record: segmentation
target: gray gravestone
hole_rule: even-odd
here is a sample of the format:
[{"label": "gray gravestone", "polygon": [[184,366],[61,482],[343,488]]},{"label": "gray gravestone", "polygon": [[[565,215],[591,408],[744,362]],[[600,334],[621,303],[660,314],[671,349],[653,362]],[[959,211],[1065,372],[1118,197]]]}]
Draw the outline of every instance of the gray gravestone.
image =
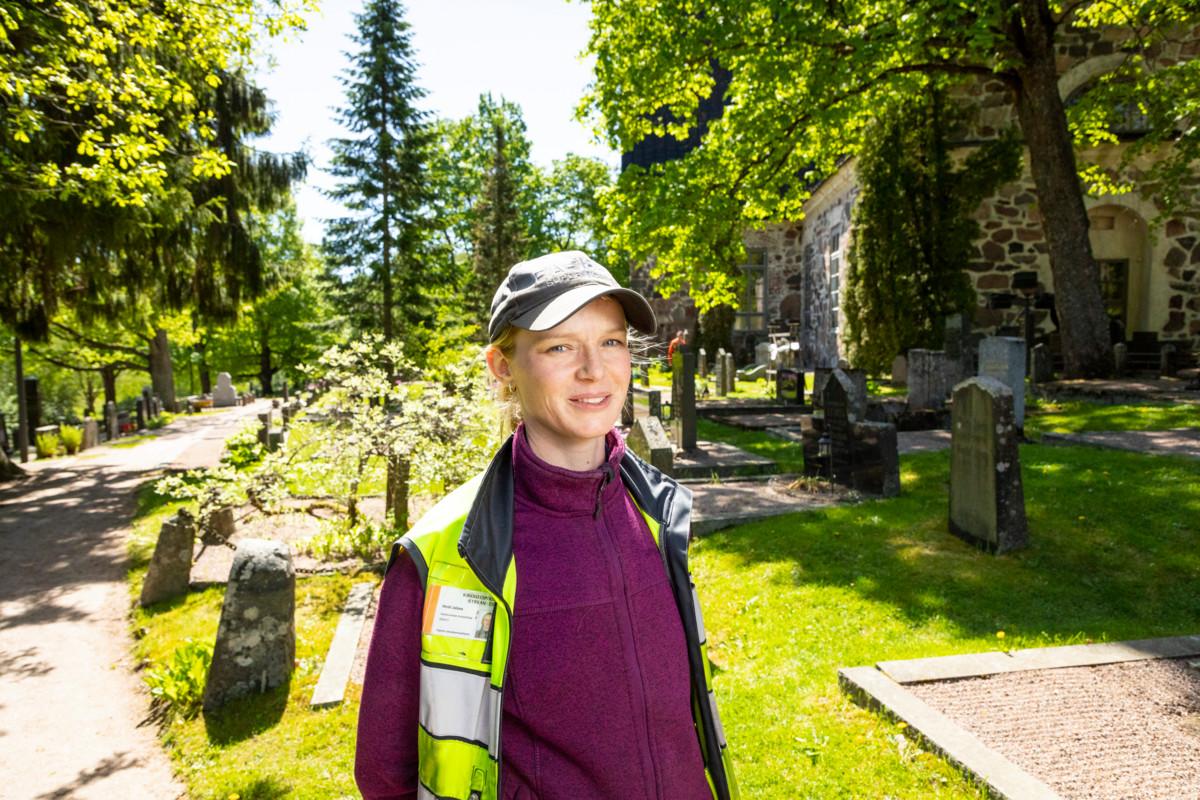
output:
[{"label": "gray gravestone", "polygon": [[1053,362],[1052,354],[1046,344],[1041,343],[1034,346],[1031,352],[1031,378],[1034,385],[1054,381]]},{"label": "gray gravestone", "polygon": [[152,400],[152,416],[156,418],[161,416],[163,409],[161,399],[158,395],[153,395]]},{"label": "gray gravestone", "polygon": [[149,417],[153,417],[153,408],[154,408],[152,391],[150,386],[144,386],[141,392],[141,397],[143,404],[144,413]]},{"label": "gray gravestone", "polygon": [[718,397],[723,397],[727,395],[727,387],[728,383],[726,375],[727,363],[723,349],[719,349],[716,355],[714,366],[716,386],[716,393]]},{"label": "gray gravestone", "polygon": [[697,364],[700,377],[707,379],[709,372],[707,358],[707,354],[705,348],[701,347],[698,351],[697,356]]},{"label": "gray gravestone", "polygon": [[115,403],[110,401],[105,406],[105,427],[107,439],[111,441],[115,440],[119,435],[118,420],[118,415]]},{"label": "gray gravestone", "polygon": [[865,370],[845,368],[842,372],[850,382],[853,390],[850,397],[850,411],[852,420],[865,420],[866,412],[867,388],[867,376]]},{"label": "gray gravestone", "polygon": [[289,682],[295,658],[295,576],[291,556],[286,543],[246,538],[240,542],[231,568],[204,694],[203,708],[206,713],[216,710],[235,698],[263,692]]},{"label": "gray gravestone", "polygon": [[673,433],[676,445],[680,450],[691,451],[696,449],[697,441],[697,423],[695,386],[696,356],[684,346],[676,350],[673,357],[672,410]]},{"label": "gray gravestone", "polygon": [[736,367],[733,354],[730,352],[724,354],[725,364],[726,394],[732,394],[736,389]]},{"label": "gray gravestone", "polygon": [[853,459],[853,451],[851,431],[852,414],[851,409],[851,399],[854,389],[846,374],[838,369],[833,369],[823,389],[822,402],[824,431],[829,440],[829,456],[828,475],[837,483],[850,485]]},{"label": "gray gravestone", "polygon": [[632,374],[624,400],[622,404],[621,421],[621,425],[627,427],[632,425],[635,419],[634,408],[634,387]]},{"label": "gray gravestone", "polygon": [[668,476],[673,475],[673,450],[659,419],[655,417],[643,417],[637,419],[627,438],[627,445],[632,452]]},{"label": "gray gravestone", "polygon": [[140,605],[145,606],[188,593],[196,528],[194,519],[188,511],[182,509],[163,522],[158,538],[144,581],[140,597]]},{"label": "gray gravestone", "polygon": [[994,378],[1008,386],[1013,394],[1014,417],[1017,427],[1023,429],[1025,405],[1025,342],[1022,338],[1008,337],[985,337],[980,344],[979,353],[979,375]]},{"label": "gray gravestone", "polygon": [[812,393],[812,400],[814,409],[822,408],[824,388],[827,383],[832,372],[832,368],[826,367],[816,367],[814,370],[814,377]]},{"label": "gray gravestone", "polygon": [[271,421],[271,412],[268,411],[257,415],[259,420],[258,439],[259,443],[265,448],[269,448],[269,436]]},{"label": "gray gravestone", "polygon": [[1176,346],[1172,344],[1163,344],[1160,350],[1160,362],[1159,373],[1161,377],[1173,377],[1175,373],[1174,357],[1176,352]]},{"label": "gray gravestone", "polygon": [[199,533],[201,541],[206,545],[218,545],[228,543],[236,531],[236,526],[233,509],[229,506],[223,506],[216,508],[212,508],[206,513],[201,515],[199,523]]},{"label": "gray gravestone", "polygon": [[212,395],[214,407],[222,407],[233,406],[237,404],[237,393],[232,384],[231,377],[228,372],[220,372],[217,377],[217,384],[213,389]]},{"label": "gray gravestone", "polygon": [[952,379],[957,370],[957,366],[951,363],[944,352],[921,349],[911,349],[908,354],[909,365],[908,382],[908,406],[914,410],[929,409],[941,409],[945,407],[946,396],[954,384]]},{"label": "gray gravestone", "polygon": [[648,415],[657,419],[662,420],[662,414],[661,395],[659,390],[652,388],[648,395]]},{"label": "gray gravestone", "polygon": [[971,360],[967,338],[970,332],[970,327],[966,323],[964,314],[959,313],[946,316],[944,324],[943,350],[946,355],[949,385],[951,388],[961,380],[971,374]]},{"label": "gray gravestone", "polygon": [[140,397],[136,401],[136,430],[144,430],[146,426],[146,410],[144,402]]},{"label": "gray gravestone", "polygon": [[81,444],[81,450],[96,447],[99,442],[99,428],[98,423],[95,419],[88,417],[83,422],[83,438]]},{"label": "gray gravestone", "polygon": [[755,365],[769,365],[771,358],[771,344],[768,342],[759,342],[755,348]]},{"label": "gray gravestone", "polygon": [[992,552],[1001,553],[1027,546],[1028,536],[1019,455],[1019,432],[1015,423],[1012,390],[998,380],[985,376],[966,380],[955,388],[952,413],[952,436],[950,482],[950,530],[957,535]]},{"label": "gray gravestone", "polygon": [[1123,342],[1119,342],[1113,346],[1114,364],[1115,374],[1119,377],[1124,375],[1126,371],[1128,352],[1128,346]]},{"label": "gray gravestone", "polygon": [[893,385],[902,386],[907,384],[908,378],[908,361],[905,355],[901,354],[894,357],[891,367],[891,381]]}]

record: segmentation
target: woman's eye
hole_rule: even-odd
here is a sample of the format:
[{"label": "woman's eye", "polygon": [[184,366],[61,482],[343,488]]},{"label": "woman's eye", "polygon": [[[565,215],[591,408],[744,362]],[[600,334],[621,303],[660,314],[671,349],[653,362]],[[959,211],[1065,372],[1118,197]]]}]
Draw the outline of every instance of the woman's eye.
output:
[{"label": "woman's eye", "polygon": [[567,345],[563,344],[557,344],[559,345],[554,345],[548,348],[546,352],[555,352],[559,353],[567,351]]},{"label": "woman's eye", "polygon": [[614,338],[606,340],[605,345],[607,346],[611,346],[626,347],[626,341],[617,338]]}]

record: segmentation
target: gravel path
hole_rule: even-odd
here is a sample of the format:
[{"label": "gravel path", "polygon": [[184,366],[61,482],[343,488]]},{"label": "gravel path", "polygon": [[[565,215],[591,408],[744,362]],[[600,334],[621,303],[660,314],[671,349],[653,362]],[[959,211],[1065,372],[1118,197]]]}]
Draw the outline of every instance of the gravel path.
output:
[{"label": "gravel path", "polygon": [[148,699],[130,656],[125,550],[136,489],[153,471],[168,466],[193,466],[215,462],[220,453],[219,443],[260,407],[252,406],[194,417],[182,417],[155,438],[130,448],[99,447],[74,457],[27,464],[30,479],[0,485],[0,798],[19,800],[55,798],[176,798],[184,795],[150,724],[146,723]]},{"label": "gravel path", "polygon": [[1200,459],[1200,428],[1181,428],[1161,431],[1105,431],[1068,434],[1048,433],[1043,435],[1044,440],[1053,443],[1080,444],[1145,453],[1155,455],[1176,455]]},{"label": "gravel path", "polygon": [[1052,787],[1066,800],[1111,800],[1117,797],[1142,800],[1176,800],[1200,797],[1200,672],[1187,665],[1193,659],[1153,659],[1097,666],[1039,670],[906,686],[918,697],[977,735],[982,741]]}]

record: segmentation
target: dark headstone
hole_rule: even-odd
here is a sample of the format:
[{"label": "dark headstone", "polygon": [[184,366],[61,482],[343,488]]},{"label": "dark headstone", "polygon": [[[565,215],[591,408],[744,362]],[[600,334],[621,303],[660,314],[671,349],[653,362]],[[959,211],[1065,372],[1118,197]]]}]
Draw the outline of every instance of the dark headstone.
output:
[{"label": "dark headstone", "polygon": [[684,347],[675,351],[673,358],[672,408],[673,430],[676,445],[680,450],[687,451],[695,450],[697,441],[696,395],[695,390],[695,369],[696,355]]},{"label": "dark headstone", "polygon": [[849,485],[851,478],[851,469],[853,454],[851,431],[851,399],[854,389],[843,371],[835,369],[831,373],[823,389],[822,396],[822,416],[825,434],[829,440],[829,474],[835,482]]},{"label": "dark headstone", "polygon": [[1118,377],[1124,376],[1127,368],[1128,354],[1128,345],[1123,342],[1118,342],[1113,347],[1114,365],[1115,375]]},{"label": "dark headstone", "polygon": [[662,420],[662,410],[661,395],[658,389],[652,389],[648,395],[648,415],[657,419]]},{"label": "dark headstone", "polygon": [[1172,344],[1164,344],[1160,349],[1160,361],[1159,374],[1163,377],[1172,377],[1176,374],[1175,362],[1176,346]]},{"label": "dark headstone", "polygon": [[267,452],[274,452],[280,449],[286,441],[287,432],[282,429],[276,429],[268,431]]},{"label": "dark headstone", "polygon": [[141,397],[143,404],[144,413],[151,418],[155,417],[154,410],[154,404],[151,386],[144,386],[141,392]]},{"label": "dark headstone", "polygon": [[790,368],[781,368],[776,371],[776,397],[780,402],[791,405],[804,405],[804,373]]},{"label": "dark headstone", "polygon": [[950,487],[950,530],[964,539],[992,552],[1001,553],[1027,546],[1028,536],[1019,455],[1019,432],[1015,422],[1012,391],[997,379],[977,376],[955,387],[953,400]]},{"label": "dark headstone", "polygon": [[136,401],[136,430],[142,430],[146,428],[146,409],[143,399],[139,397]]},{"label": "dark headstone", "polygon": [[143,584],[140,597],[140,605],[145,606],[185,594],[188,590],[196,529],[194,518],[185,508],[163,521],[154,551]]},{"label": "dark headstone", "polygon": [[627,427],[632,425],[635,419],[634,408],[634,386],[632,376],[622,405],[621,420],[621,425]]},{"label": "dark headstone", "polygon": [[814,370],[814,377],[812,393],[812,402],[815,409],[822,407],[824,388],[827,383],[832,372],[832,368],[826,367],[816,367]]},{"label": "dark headstone", "polygon": [[673,449],[659,418],[650,416],[637,419],[627,438],[627,445],[632,452],[668,476],[673,475]]},{"label": "dark headstone", "polygon": [[281,415],[281,426],[284,431],[288,430],[292,414],[292,408],[289,403],[285,403],[280,407]]},{"label": "dark headstone", "polygon": [[282,382],[282,398],[286,404],[289,399],[289,389],[288,382],[285,378]]},{"label": "dark headstone", "polygon": [[271,421],[271,413],[268,411],[257,415],[259,420],[258,439],[259,443],[266,449],[269,445],[269,436]]},{"label": "dark headstone", "polygon": [[291,556],[286,543],[247,539],[240,541],[230,572],[213,653],[205,688],[203,706],[206,713],[214,711],[233,699],[265,691],[289,683],[295,656],[295,576]]},{"label": "dark headstone", "polygon": [[853,447],[850,487],[857,491],[885,497],[896,497],[900,491],[900,478],[897,430],[891,423],[871,422],[855,422],[851,428]]},{"label": "dark headstone", "polygon": [[911,349],[908,354],[909,365],[908,384],[908,402],[911,409],[940,409],[945,407],[946,397],[954,385],[953,378],[958,370],[958,366],[950,361],[943,351],[933,351],[922,349]]},{"label": "dark headstone", "polygon": [[1013,393],[1014,417],[1017,427],[1023,429],[1025,405],[1025,342],[1022,338],[1006,337],[985,337],[980,344],[979,353],[979,375],[995,378],[1006,385]]},{"label": "dark headstone", "polygon": [[1032,379],[1033,383],[1038,384],[1054,381],[1053,360],[1051,352],[1046,344],[1041,343],[1034,346],[1031,353]]}]

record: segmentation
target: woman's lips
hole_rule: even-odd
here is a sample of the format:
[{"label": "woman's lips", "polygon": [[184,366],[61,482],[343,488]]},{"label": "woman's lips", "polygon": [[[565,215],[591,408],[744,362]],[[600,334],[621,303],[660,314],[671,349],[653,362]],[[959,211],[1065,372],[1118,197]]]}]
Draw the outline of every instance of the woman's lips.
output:
[{"label": "woman's lips", "polygon": [[575,406],[587,410],[595,410],[607,408],[611,400],[611,394],[595,396],[594,395],[574,397],[570,398],[570,402]]}]

